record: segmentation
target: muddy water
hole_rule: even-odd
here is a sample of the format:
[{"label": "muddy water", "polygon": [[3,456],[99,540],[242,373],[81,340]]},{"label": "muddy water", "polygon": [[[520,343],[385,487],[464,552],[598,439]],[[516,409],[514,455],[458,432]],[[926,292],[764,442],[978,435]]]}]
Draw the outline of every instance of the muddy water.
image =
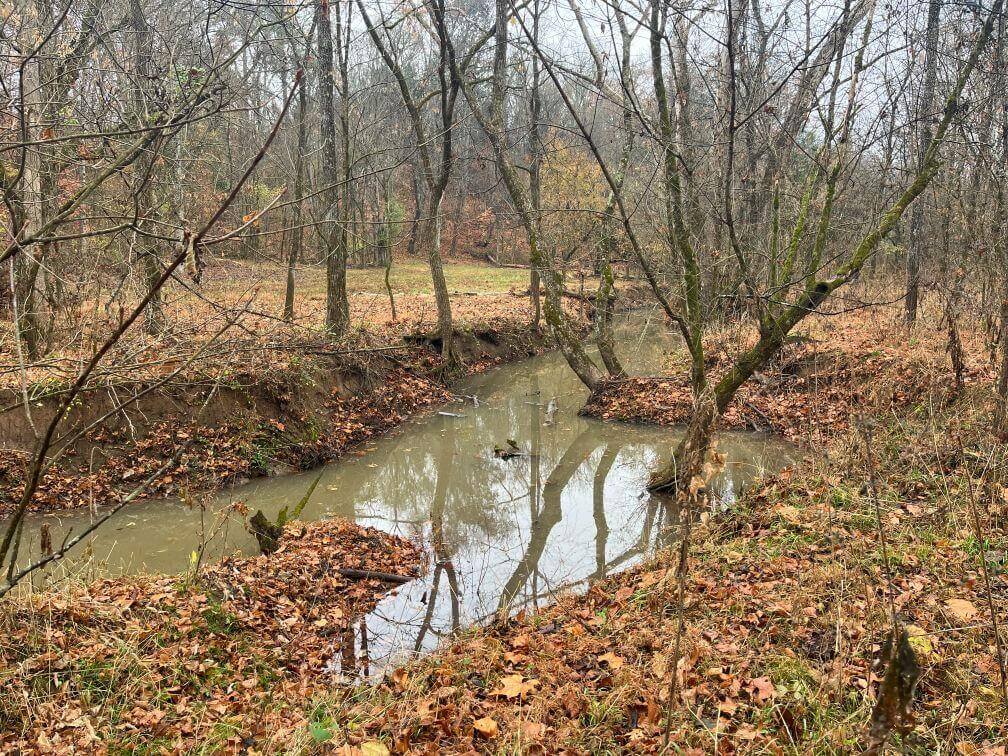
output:
[{"label": "muddy water", "polygon": [[[670,513],[644,490],[648,471],[666,458],[678,435],[675,431],[604,423],[577,416],[587,393],[557,353],[497,369],[467,381],[457,391],[468,398],[408,422],[400,431],[371,445],[361,457],[352,456],[326,466],[301,519],[338,516],[424,542],[431,556],[427,574],[383,600],[358,630],[358,649],[365,643],[373,666],[380,666],[413,651],[432,647],[446,634],[496,613],[548,602],[556,592],[592,581],[641,560],[660,538]],[[298,503],[320,472],[253,481],[220,494],[206,509],[157,500],[131,505],[109,522],[77,557],[90,572],[184,571],[199,543],[205,542],[205,560],[238,550],[255,554],[255,544],[238,519],[220,520],[219,511],[238,501],[273,516],[282,508]],[[729,501],[759,472],[783,466],[792,450],[786,443],[763,435],[734,433],[721,435],[719,446],[727,464],[713,485],[718,496]],[[619,327],[618,350],[632,372],[655,373],[672,338],[655,316],[638,315]],[[77,513],[36,518],[25,530],[37,550],[40,524],[47,521],[55,544],[69,528],[81,529],[89,515]],[[511,459],[496,458],[494,446],[507,447],[510,438],[521,452]]]}]

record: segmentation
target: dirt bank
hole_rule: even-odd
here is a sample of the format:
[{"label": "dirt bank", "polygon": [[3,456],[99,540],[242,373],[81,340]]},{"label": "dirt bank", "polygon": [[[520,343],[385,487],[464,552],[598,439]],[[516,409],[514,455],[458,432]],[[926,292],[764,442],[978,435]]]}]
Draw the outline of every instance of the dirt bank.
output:
[{"label": "dirt bank", "polygon": [[[323,343],[298,343],[271,352],[269,364],[250,364],[223,374],[193,373],[179,375],[160,387],[154,379],[100,383],[89,388],[73,407],[60,434],[69,439],[80,434],[44,478],[31,509],[49,511],[112,503],[157,471],[184,446],[179,465],[156,478],[147,495],[172,496],[220,487],[240,480],[285,471],[307,469],[332,460],[364,442],[395,427],[411,414],[450,398],[453,375],[447,377],[434,340],[420,334],[387,343],[372,338],[337,352]],[[0,414],[0,434],[7,447],[0,451],[0,516],[20,496],[34,428],[42,428],[52,416],[60,396],[56,387],[30,401],[30,418],[17,391],[7,391],[0,399],[6,410]],[[493,325],[468,325],[456,340],[467,374],[547,350],[545,338],[533,334],[527,322],[497,320]]]},{"label": "dirt bank", "polygon": [[[958,389],[942,332],[921,330],[912,337],[868,310],[845,316],[817,316],[810,319],[773,361],[741,388],[720,422],[722,428],[774,432],[797,442],[820,443],[849,428],[851,419],[858,414],[905,410],[927,398],[943,404],[953,399]],[[686,424],[694,408],[684,354],[672,354],[663,374],[613,381],[598,388],[584,408],[583,414],[605,420],[673,426]],[[705,341],[709,379],[713,384],[730,366],[729,357],[756,338],[744,329],[732,330]],[[970,342],[962,377],[963,390],[993,381],[993,371],[980,335],[962,334]]]}]

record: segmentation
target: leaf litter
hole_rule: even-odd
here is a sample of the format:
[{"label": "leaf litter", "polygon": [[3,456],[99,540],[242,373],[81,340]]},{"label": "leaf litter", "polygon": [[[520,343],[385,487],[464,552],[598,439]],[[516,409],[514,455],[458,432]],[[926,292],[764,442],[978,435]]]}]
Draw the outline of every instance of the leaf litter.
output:
[{"label": "leaf litter", "polygon": [[219,751],[257,750],[270,753],[269,743],[289,743],[308,733],[309,714],[304,703],[329,691],[337,671],[347,672],[344,655],[353,656],[353,622],[387,593],[389,586],[377,580],[349,580],[337,572],[345,568],[414,576],[422,557],[416,546],[400,538],[337,519],[310,523],[288,522],[278,550],[270,556],[231,557],[192,576],[140,576],[101,580],[88,585],[31,594],[6,602],[0,620],[0,750],[45,753],[104,752],[117,746],[176,752],[215,742]]}]

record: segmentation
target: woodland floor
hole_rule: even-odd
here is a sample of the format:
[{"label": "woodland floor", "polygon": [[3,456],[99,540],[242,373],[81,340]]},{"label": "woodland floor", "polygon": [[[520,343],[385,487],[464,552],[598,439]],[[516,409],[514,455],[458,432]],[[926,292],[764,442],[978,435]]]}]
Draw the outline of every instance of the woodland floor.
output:
[{"label": "woodland floor", "polygon": [[[847,434],[831,448],[830,460],[808,460],[762,484],[727,511],[704,515],[692,531],[678,691],[670,708],[669,693],[677,628],[675,548],[629,572],[598,582],[585,595],[568,597],[547,609],[467,634],[372,689],[336,696],[314,716],[338,742],[384,741],[392,750],[426,753],[655,753],[661,749],[669,708],[671,753],[851,753],[863,750],[884,669],[879,664],[889,625],[888,584],[880,552],[874,502],[865,489],[865,452],[855,436]],[[907,626],[922,674],[911,709],[915,720],[904,736],[892,736],[894,749],[906,753],[1004,754],[1008,728],[980,561],[986,557],[992,576],[991,598],[1004,626],[1008,600],[1005,558],[1008,492],[1000,483],[978,494],[985,541],[979,540],[972,525],[965,479],[1005,473],[1004,451],[991,452],[984,415],[970,413],[915,414],[900,425],[878,430],[872,452],[883,481],[880,504],[892,571],[891,592],[901,622]],[[964,450],[950,436],[961,433]]]},{"label": "woodland floor", "polygon": [[[862,309],[847,315],[809,317],[773,362],[740,389],[721,421],[721,427],[774,432],[796,442],[817,445],[849,429],[857,416],[900,413],[926,400],[944,401],[956,382],[949,360],[946,332],[921,323],[911,335],[894,322],[893,308]],[[686,423],[693,409],[684,353],[671,354],[659,374],[611,382],[594,394],[582,413],[605,420],[674,426]],[[980,333],[963,328],[960,333],[965,359],[962,381],[964,389],[989,384],[995,375],[988,344]],[[756,339],[750,330],[728,326],[704,340],[710,381],[714,383],[729,366],[728,357]]]},{"label": "woodland floor", "polygon": [[273,752],[269,745],[310,740],[305,703],[328,693],[345,652],[353,653],[353,631],[346,636],[347,623],[371,609],[390,587],[380,581],[348,579],[339,574],[340,567],[414,576],[422,557],[408,541],[342,521],[288,524],[278,551],[268,557],[232,558],[186,575],[125,577],[57,589],[6,602],[0,615],[0,742],[1,752],[237,752],[256,743],[261,752]]},{"label": "woodland floor", "polygon": [[[892,601],[921,671],[906,730],[890,735],[891,747],[906,753],[1004,756],[1008,721],[990,615],[992,605],[1008,640],[1008,459],[1004,442],[992,434],[991,370],[980,334],[962,333],[968,359],[960,392],[948,365],[944,332],[921,325],[910,335],[893,327],[891,311],[869,317],[818,319],[745,395],[726,426],[764,426],[808,443],[808,457],[750,489],[730,509],[706,508],[691,528],[680,661],[675,667],[677,548],[546,608],[465,632],[435,653],[394,672],[376,685],[336,685],[339,632],[381,589],[335,582],[327,554],[361,554],[358,538],[380,537],[350,526],[312,525],[291,540],[275,580],[267,561],[208,568],[197,578],[133,578],[45,593],[3,606],[0,729],[27,751],[94,750],[293,753],[656,753],[669,731],[671,753],[848,753],[863,750],[879,693]],[[673,354],[659,375],[626,383],[633,390],[604,392],[589,409],[609,419],[674,422],[688,410],[673,374],[682,358]],[[407,543],[371,544],[368,568],[402,573],[419,560]],[[237,575],[264,575],[265,601],[285,611],[258,613],[256,587],[234,591]],[[721,349],[741,334],[726,330],[707,345],[715,374]],[[857,429],[862,420],[873,427],[870,448]],[[868,485],[870,464],[876,468],[877,497]],[[879,537],[885,536],[888,571]]]}]

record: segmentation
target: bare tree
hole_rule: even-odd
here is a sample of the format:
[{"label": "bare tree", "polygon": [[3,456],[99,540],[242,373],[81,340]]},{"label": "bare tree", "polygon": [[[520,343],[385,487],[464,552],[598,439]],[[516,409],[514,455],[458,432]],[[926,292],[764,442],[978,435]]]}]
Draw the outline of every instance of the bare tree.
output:
[{"label": "bare tree", "polygon": [[[937,54],[939,19],[942,0],[929,0],[927,24],[924,49],[923,80],[918,98],[916,118],[917,132],[917,152],[916,171],[921,172],[933,137],[931,128],[935,118],[935,95],[937,72]],[[925,239],[923,202],[916,202],[912,208],[909,221],[910,238],[906,258],[906,293],[905,306],[906,322],[911,326],[917,318],[920,283],[920,271]]]},{"label": "bare tree", "polygon": [[346,284],[346,272],[348,255],[345,200],[346,190],[340,159],[337,153],[336,114],[334,71],[335,61],[329,0],[319,0],[316,8],[317,44],[319,75],[319,117],[321,140],[319,182],[323,185],[319,193],[325,215],[322,234],[326,247],[325,251],[327,290],[326,301],[326,325],[333,338],[341,338],[346,332],[349,322],[349,309]]},{"label": "bare tree", "polygon": [[[371,19],[362,0],[356,0],[370,36],[382,59],[393,76],[409,118],[415,141],[421,179],[416,185],[425,189],[425,201],[421,204],[421,194],[417,193],[417,214],[424,207],[420,222],[420,242],[426,250],[438,313],[438,327],[442,355],[450,368],[457,364],[457,356],[453,346],[454,329],[450,302],[441,257],[443,217],[442,202],[452,174],[454,157],[453,142],[455,107],[459,91],[458,79],[453,74],[449,56],[455,53],[447,41],[448,30],[443,1],[433,0],[429,8],[433,26],[424,28],[435,40],[436,86],[430,92],[415,92],[403,68],[401,54],[395,47],[395,38],[389,33],[387,21],[381,19],[380,30]],[[426,104],[434,100],[438,101],[436,132],[431,132],[424,111]],[[430,146],[435,144],[440,148],[435,158]]]},{"label": "bare tree", "polygon": [[[695,131],[690,116],[689,90],[680,84],[675,97],[670,94],[666,72],[672,70],[679,81],[690,74],[681,70],[683,58],[669,58],[688,30],[675,24],[663,2],[649,3],[646,24],[650,39],[651,73],[655,111],[653,120],[635,103],[635,114],[655,146],[663,180],[659,196],[661,220],[658,230],[669,257],[678,263],[677,307],[672,304],[653,273],[628,210],[627,191],[608,164],[560,78],[561,66],[535,42],[526,24],[516,15],[527,38],[537,51],[615,196],[627,237],[659,301],[680,330],[690,357],[690,379],[694,396],[694,414],[668,468],[655,473],[651,483],[655,489],[682,488],[699,473],[708,450],[713,429],[739,388],[782,348],[793,328],[838,290],[858,276],[881,242],[934,177],[938,163],[938,152],[958,110],[959,99],[989,39],[1000,10],[998,3],[986,16],[977,39],[960,70],[918,169],[888,208],[847,250],[827,250],[837,200],[856,154],[850,139],[858,110],[859,87],[870,61],[867,55],[874,9],[873,3],[847,3],[831,30],[805,49],[789,70],[793,73],[803,68],[822,46],[828,47],[833,71],[823,113],[824,141],[806,173],[805,186],[783,255],[763,254],[763,239],[747,244],[734,221],[737,140],[741,129],[767,109],[768,97],[755,101],[747,112],[741,111],[737,77],[738,9],[732,4],[726,5],[722,40],[726,50],[724,165],[714,165],[707,175],[718,177],[720,202],[710,204],[703,223],[697,222],[701,199],[711,193],[698,183],[706,166],[690,159]],[[735,264],[738,286],[757,320],[759,335],[757,343],[737,356],[728,370],[713,384],[709,381],[703,341],[710,301],[719,294],[704,287],[703,242],[697,231],[708,223],[720,224],[727,255]],[[844,54],[847,41],[860,19],[867,19],[851,60]],[[775,154],[778,181],[795,165],[781,164]],[[846,86],[847,108],[840,109],[841,86]],[[810,84],[799,77],[798,92]],[[778,204],[773,226],[780,227]],[[588,375],[587,385],[595,387],[597,380]],[[785,81],[776,84],[777,93],[785,87]],[[771,261],[757,269],[757,261]]]}]

